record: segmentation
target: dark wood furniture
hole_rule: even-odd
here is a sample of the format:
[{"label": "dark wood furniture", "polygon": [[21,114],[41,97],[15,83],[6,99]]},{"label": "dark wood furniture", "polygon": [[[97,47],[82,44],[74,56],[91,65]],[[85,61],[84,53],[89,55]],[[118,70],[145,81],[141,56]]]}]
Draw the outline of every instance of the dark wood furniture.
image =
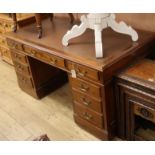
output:
[{"label": "dark wood furniture", "polygon": [[117,102],[118,122],[118,132],[120,137],[124,139],[131,140],[155,140],[155,61],[148,59],[143,59],[137,62],[136,62],[131,65],[126,69],[119,74],[117,75],[116,86]]},{"label": "dark wood furniture", "polygon": [[47,134],[44,134],[34,139],[33,141],[50,141],[49,136],[48,138]]},{"label": "dark wood furniture", "polygon": [[[35,13],[36,22],[38,31],[38,38],[41,38],[42,36],[42,18],[41,13]],[[70,18],[70,22],[72,25],[74,21],[74,17],[72,13],[68,13],[68,14]],[[51,13],[50,15],[51,21],[53,21],[54,13]]]},{"label": "dark wood furniture", "polygon": [[[12,18],[10,18],[9,14],[0,14],[0,56],[2,59],[4,61],[12,65],[13,63],[11,58],[11,54],[6,42],[5,35],[3,35],[7,32],[13,31],[12,30],[12,28],[14,24]],[[17,24],[17,22],[20,27],[24,26],[30,22],[34,21],[33,20],[33,15],[31,14],[17,14],[17,20],[16,24]]]},{"label": "dark wood furniture", "polygon": [[94,135],[104,140],[112,139],[115,135],[116,127],[116,113],[114,95],[114,84],[113,75],[119,70],[124,67],[134,59],[142,57],[151,49],[154,43],[154,36],[146,32],[142,32],[138,31],[139,35],[139,41],[133,44],[128,36],[119,34],[114,32],[110,29],[106,29],[103,33],[104,38],[103,38],[105,53],[105,58],[101,59],[95,59],[94,32],[88,29],[85,34],[77,38],[73,39],[68,47],[64,47],[61,43],[62,37],[71,26],[66,20],[56,18],[54,23],[51,25],[47,20],[43,20],[45,37],[38,39],[35,36],[35,28],[34,24],[30,25],[19,30],[18,33],[9,33],[6,35],[8,44],[12,52],[12,56],[15,65],[18,61],[18,63],[15,67],[20,88],[24,91],[37,98],[45,95],[44,91],[48,89],[49,90],[58,83],[55,80],[61,81],[61,85],[64,82],[62,77],[65,77],[65,71],[68,75],[74,101],[74,118],[76,123]]},{"label": "dark wood furniture", "polygon": [[[36,25],[38,32],[38,38],[41,38],[42,36],[42,14],[40,13],[35,13]],[[17,22],[16,13],[12,13],[13,23],[14,21],[13,31],[16,32],[17,30]],[[70,22],[72,25],[74,21],[74,17],[72,13],[68,13],[68,14],[70,18]],[[50,16],[52,22],[54,15],[54,13],[51,13]]]}]

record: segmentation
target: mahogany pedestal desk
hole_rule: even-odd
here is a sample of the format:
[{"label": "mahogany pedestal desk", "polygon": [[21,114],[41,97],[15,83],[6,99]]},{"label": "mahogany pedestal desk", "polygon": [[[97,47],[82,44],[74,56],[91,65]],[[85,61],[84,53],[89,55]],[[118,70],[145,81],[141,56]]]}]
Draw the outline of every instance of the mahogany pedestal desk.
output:
[{"label": "mahogany pedestal desk", "polygon": [[115,134],[116,127],[115,104],[113,89],[113,75],[127,64],[137,57],[139,58],[144,56],[151,47],[154,42],[154,35],[147,33],[138,31],[139,36],[139,40],[137,43],[133,43],[128,36],[119,34],[114,32],[110,29],[103,30],[103,42],[105,54],[105,58],[99,59],[95,59],[95,54],[94,35],[92,30],[88,30],[81,36],[72,40],[68,47],[64,47],[61,43],[62,38],[67,30],[71,28],[69,23],[65,20],[55,19],[53,23],[48,20],[43,20],[44,34],[45,36],[41,39],[36,38],[36,30],[33,24],[30,25],[21,29],[16,33],[11,32],[6,35],[8,44],[12,52],[12,57],[17,75],[19,85],[22,90],[39,99],[52,90],[65,82],[67,74],[68,76],[74,100],[74,118],[76,123],[94,135],[104,140],[112,139]]}]

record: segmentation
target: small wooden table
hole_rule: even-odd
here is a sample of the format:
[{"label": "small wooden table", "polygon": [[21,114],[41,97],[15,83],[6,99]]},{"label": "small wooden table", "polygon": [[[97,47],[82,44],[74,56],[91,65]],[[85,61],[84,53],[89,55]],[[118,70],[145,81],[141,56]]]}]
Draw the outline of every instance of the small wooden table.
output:
[{"label": "small wooden table", "polygon": [[64,83],[67,75],[68,77],[74,100],[74,116],[75,122],[88,131],[98,137],[104,140],[112,139],[115,135],[116,127],[116,115],[114,92],[113,94],[114,80],[113,75],[135,59],[142,57],[149,51],[154,43],[155,39],[153,35],[146,32],[138,31],[139,37],[139,41],[133,44],[128,36],[125,36],[114,32],[108,28],[103,32],[104,40],[103,38],[105,53],[105,58],[99,59],[95,59],[94,32],[88,29],[83,35],[70,41],[70,46],[64,47],[61,42],[62,37],[71,26],[66,20],[54,19],[56,20],[52,23],[48,20],[43,20],[45,37],[41,39],[36,38],[36,30],[34,24],[28,26],[20,29],[17,34],[12,32],[7,34],[7,42],[12,52],[12,56],[18,80],[19,85],[22,90],[35,97],[38,98],[42,97],[53,89]]}]

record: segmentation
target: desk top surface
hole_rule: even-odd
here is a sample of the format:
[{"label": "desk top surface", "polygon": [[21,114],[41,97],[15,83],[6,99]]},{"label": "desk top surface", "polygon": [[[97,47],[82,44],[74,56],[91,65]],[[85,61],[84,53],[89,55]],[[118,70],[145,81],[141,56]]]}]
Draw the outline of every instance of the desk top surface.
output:
[{"label": "desk top surface", "polygon": [[7,38],[10,38],[14,40],[19,41],[23,43],[39,49],[44,51],[67,59],[96,69],[101,70],[101,71],[114,63],[123,59],[128,56],[134,52],[136,48],[138,48],[142,46],[148,42],[154,39],[154,35],[147,32],[143,32],[139,31],[138,30],[139,38],[138,42],[132,42],[131,38],[129,36],[121,34],[115,32],[109,28],[105,29],[102,34],[103,38],[102,40],[103,44],[104,52],[104,58],[98,59],[96,59],[95,55],[95,51],[94,34],[93,30],[88,29],[84,34],[78,37],[71,40],[70,39],[69,45],[68,47],[64,47],[61,42],[64,35],[72,26],[70,24],[68,19],[59,19],[55,18],[52,23],[49,18],[43,21],[42,20],[43,34],[43,35],[41,39],[37,39],[37,31],[36,24],[34,23],[30,25],[24,27],[20,29],[15,33],[11,32],[7,34],[6,33]]},{"label": "desk top surface", "polygon": [[149,88],[149,89],[153,88],[151,89],[155,90],[155,61],[147,58],[140,60],[136,62],[135,62],[129,66],[119,74],[118,73],[117,77],[123,79],[127,81],[129,81],[138,85],[144,86]]}]

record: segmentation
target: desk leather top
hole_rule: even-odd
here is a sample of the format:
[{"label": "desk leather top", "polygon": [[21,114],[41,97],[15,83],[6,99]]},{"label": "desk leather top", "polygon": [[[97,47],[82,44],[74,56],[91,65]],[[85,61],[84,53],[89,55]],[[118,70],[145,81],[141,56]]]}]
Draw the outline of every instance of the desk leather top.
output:
[{"label": "desk leather top", "polygon": [[58,18],[54,18],[53,22],[50,21],[50,19],[47,19],[42,22],[43,30],[43,35],[41,39],[37,39],[37,31],[36,24],[34,23],[24,27],[20,29],[15,33],[11,32],[6,34],[6,37],[23,43],[55,55],[60,56],[67,59],[96,69],[102,71],[106,68],[120,60],[134,53],[135,49],[140,47],[142,46],[148,42],[154,39],[154,35],[150,33],[146,32],[138,31],[139,37],[139,38],[138,42],[132,42],[131,38],[127,35],[121,34],[115,32],[109,28],[103,30],[103,38],[104,58],[98,59],[95,58],[95,53],[94,34],[93,30],[88,29],[84,34],[78,37],[71,40],[70,39],[70,43],[68,47],[64,47],[61,42],[62,38],[67,31],[68,30],[72,27],[67,19]]}]

